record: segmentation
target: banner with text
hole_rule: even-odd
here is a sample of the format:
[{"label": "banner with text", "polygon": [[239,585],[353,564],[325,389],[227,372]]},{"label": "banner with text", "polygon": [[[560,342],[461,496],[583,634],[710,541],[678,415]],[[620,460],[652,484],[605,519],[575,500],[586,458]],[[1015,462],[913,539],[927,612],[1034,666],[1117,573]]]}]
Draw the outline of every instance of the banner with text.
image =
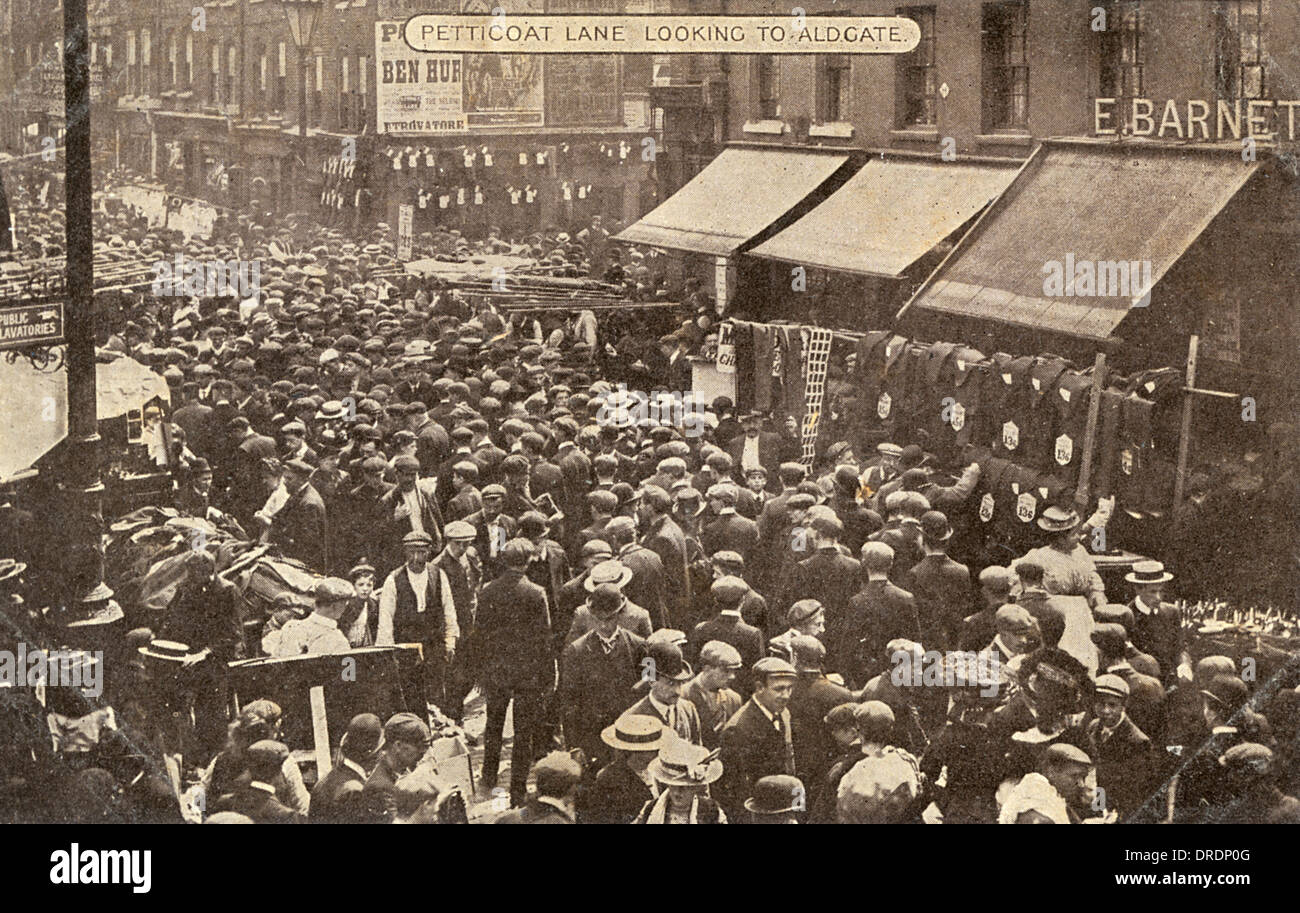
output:
[{"label": "banner with text", "polygon": [[411,51],[402,37],[402,22],[376,22],[376,108],[378,133],[446,134],[464,132],[466,128],[463,100],[463,59],[461,54],[425,54]]}]

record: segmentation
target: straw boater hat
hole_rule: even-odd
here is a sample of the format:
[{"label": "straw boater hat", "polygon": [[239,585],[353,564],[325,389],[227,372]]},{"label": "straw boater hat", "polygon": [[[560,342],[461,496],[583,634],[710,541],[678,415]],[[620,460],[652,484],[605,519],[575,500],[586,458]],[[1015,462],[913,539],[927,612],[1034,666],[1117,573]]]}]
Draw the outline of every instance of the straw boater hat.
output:
[{"label": "straw boater hat", "polygon": [[656,752],[660,750],[665,737],[665,728],[663,723],[655,717],[640,715],[625,714],[601,732],[602,741],[607,745],[618,750]]},{"label": "straw boater hat", "polygon": [[180,663],[191,654],[190,647],[186,644],[179,642],[164,640],[155,640],[144,646],[139,647],[138,651],[142,656],[167,662]]},{"label": "straw boater hat", "polygon": [[1050,533],[1066,532],[1077,526],[1080,521],[1079,515],[1072,509],[1064,509],[1054,506],[1049,506],[1042,513],[1037,522],[1038,527]]},{"label": "straw boater hat", "polygon": [[1173,575],[1167,572],[1161,562],[1155,560],[1139,561],[1134,564],[1130,573],[1125,576],[1125,581],[1132,584],[1141,585],[1161,584],[1173,580]]},{"label": "straw boater hat", "polygon": [[621,589],[633,578],[633,571],[617,559],[612,558],[601,562],[593,567],[584,584],[584,588],[589,592],[594,591],[600,584],[611,584]]},{"label": "straw boater hat", "polygon": [[717,781],[722,775],[723,769],[718,750],[711,751],[686,741],[674,734],[663,740],[658,756],[649,763],[648,770],[655,780],[666,786],[702,787]]}]

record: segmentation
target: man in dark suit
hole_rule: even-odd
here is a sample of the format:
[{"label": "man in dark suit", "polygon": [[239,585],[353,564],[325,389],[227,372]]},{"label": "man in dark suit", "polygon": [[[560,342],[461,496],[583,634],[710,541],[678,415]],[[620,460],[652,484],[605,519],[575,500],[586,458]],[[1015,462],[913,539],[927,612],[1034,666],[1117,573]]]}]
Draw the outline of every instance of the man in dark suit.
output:
[{"label": "man in dark suit", "polygon": [[1117,675],[1103,674],[1095,681],[1094,718],[1087,724],[1088,752],[1096,766],[1097,787],[1104,792],[1105,811],[1116,811],[1121,821],[1139,808],[1151,794],[1157,772],[1151,740],[1126,715],[1125,705],[1130,695],[1129,685]]},{"label": "man in dark suit", "polygon": [[315,468],[303,461],[294,459],[284,464],[284,483],[290,497],[271,519],[269,541],[278,546],[284,556],[301,561],[311,569],[323,574],[328,568],[328,529],[325,505],[319,494],[308,482]]},{"label": "man in dark suit", "polygon": [[514,699],[514,746],[512,756],[511,798],[514,805],[522,805],[526,795],[527,773],[541,736],[546,698],[555,687],[556,667],[551,645],[550,613],[545,591],[525,577],[534,548],[527,540],[517,539],[507,542],[501,553],[505,569],[498,578],[486,585],[480,595],[475,635],[481,658],[479,675],[487,703],[483,780],[494,787],[499,767],[505,713]]},{"label": "man in dark suit", "polygon": [[502,512],[506,493],[504,487],[498,484],[491,484],[484,487],[481,492],[483,508],[464,519],[476,528],[475,549],[483,566],[485,579],[494,579],[505,568],[499,556],[503,546],[516,535],[518,521]]},{"label": "man in dark suit", "polygon": [[[576,824],[575,806],[582,778],[582,771],[579,764],[564,752],[551,752],[539,760],[532,768],[532,775],[536,785],[536,796],[526,803],[520,802],[521,807],[512,809],[499,817],[494,824]],[[525,770],[520,777],[526,781],[529,775]]]},{"label": "man in dark suit", "polygon": [[601,735],[602,731],[620,716],[642,674],[641,662],[647,646],[642,638],[618,625],[618,615],[624,597],[613,583],[596,586],[587,602],[595,619],[595,627],[566,646],[561,654],[558,698],[568,747],[582,749],[590,764],[600,766],[610,759]]},{"label": "man in dark suit", "polygon": [[313,786],[309,808],[309,820],[313,823],[360,823],[362,819],[360,796],[367,778],[376,760],[375,753],[382,741],[382,723],[375,714],[363,713],[353,717],[340,743],[336,764]]},{"label": "man in dark suit", "polygon": [[724,446],[735,464],[743,472],[758,466],[766,469],[770,478],[775,478],[777,469],[787,457],[789,446],[786,438],[779,433],[762,431],[763,417],[762,412],[752,411],[742,417],[741,422],[743,433],[735,436]]},{"label": "man in dark suit", "polygon": [[650,613],[653,625],[656,629],[667,626],[664,590],[665,572],[663,562],[657,554],[636,541],[636,522],[629,517],[614,517],[606,526],[607,540],[615,552],[617,558],[633,573],[624,591],[629,599]]},{"label": "man in dark suit", "polygon": [[336,547],[336,566],[346,564],[350,567],[361,559],[373,556],[382,563],[380,544],[391,515],[391,508],[384,504],[383,498],[395,487],[382,479],[388,463],[381,456],[370,456],[359,464],[359,483],[348,491],[343,502],[345,507],[341,516],[330,518]]},{"label": "man in dark suit", "polygon": [[784,540],[790,524],[789,500],[797,494],[797,487],[806,475],[806,468],[798,463],[782,463],[779,470],[782,489],[779,493],[766,500],[760,511],[757,522],[758,542],[756,548],[755,569],[762,568],[754,582],[762,589],[769,589],[768,585],[778,578],[781,561],[790,543]]},{"label": "man in dark suit", "polygon": [[233,458],[216,479],[214,485],[214,493],[222,507],[234,515],[247,531],[255,530],[254,513],[262,507],[266,499],[266,491],[264,481],[264,460],[275,460],[278,456],[274,438],[253,432],[247,417],[239,416],[230,421],[228,427],[229,437],[235,448]]},{"label": "man in dark suit", "polygon": [[[628,600],[621,591],[631,576],[630,571],[615,558],[599,563],[586,574],[582,584],[584,595],[593,594],[599,587],[608,585],[619,591],[620,604],[614,618],[623,629],[647,639],[654,629],[648,612]],[[573,642],[598,625],[588,597],[585,604],[579,604],[571,615],[565,636],[565,643]]]},{"label": "man in dark suit", "polygon": [[823,672],[826,649],[815,637],[799,634],[791,639],[798,676],[791,697],[789,706],[793,727],[801,734],[801,738],[795,745],[795,764],[801,778],[815,784],[823,781],[837,753],[837,748],[823,721],[834,707],[854,701],[854,695],[846,688],[829,680]]},{"label": "man in dark suit", "polygon": [[443,572],[449,584],[454,602],[461,639],[460,648],[454,656],[447,674],[446,697],[446,712],[453,721],[459,724],[463,715],[463,702],[474,684],[476,653],[472,640],[479,590],[483,575],[482,565],[472,545],[477,535],[475,528],[467,522],[457,520],[446,524],[446,546],[430,565]]},{"label": "man in dark suit", "polygon": [[1099,623],[1090,636],[1098,651],[1098,669],[1101,674],[1113,674],[1122,679],[1130,691],[1124,707],[1125,715],[1157,745],[1164,745],[1167,730],[1165,690],[1158,678],[1138,672],[1126,658],[1127,634],[1123,625],[1114,623]]},{"label": "man in dark suit", "polygon": [[1174,578],[1159,561],[1136,562],[1125,580],[1134,586],[1135,596],[1128,606],[1133,610],[1134,624],[1130,631],[1130,639],[1136,650],[1153,655],[1159,664],[1164,685],[1168,689],[1178,682],[1190,683],[1193,679],[1189,657],[1184,642],[1181,610],[1162,600],[1164,586]]},{"label": "man in dark suit", "polygon": [[797,676],[793,666],[781,659],[766,657],[754,665],[752,672],[756,688],[754,694],[728,722],[720,734],[723,775],[716,788],[716,798],[731,820],[744,820],[744,801],[752,795],[754,784],[764,776],[783,774],[797,776],[795,744],[801,739],[788,708]]},{"label": "man in dark suit", "polygon": [[601,733],[601,739],[608,748],[616,753],[616,757],[598,772],[591,786],[578,797],[578,821],[584,824],[629,824],[636,818],[644,806],[655,798],[646,769],[658,752],[666,728],[657,718],[641,715],[623,715]]},{"label": "man in dark suit", "polygon": [[862,566],[868,579],[860,591],[849,601],[848,610],[841,619],[827,617],[827,641],[830,646],[831,668],[842,673],[851,687],[859,687],[884,668],[886,645],[892,640],[899,639],[920,640],[920,625],[914,596],[890,582],[889,574],[894,558],[892,549],[883,543],[869,541],[861,548]]},{"label": "man in dark suit", "polygon": [[695,705],[700,715],[702,727],[702,741],[705,748],[714,749],[720,746],[720,731],[743,704],[743,698],[731,687],[743,665],[740,653],[731,645],[721,641],[708,641],[700,650],[698,660],[699,672],[685,687],[684,696]]},{"label": "man in dark suit", "polygon": [[426,723],[413,713],[399,712],[390,717],[383,727],[384,746],[377,762],[366,779],[362,794],[367,823],[389,823],[395,814],[394,790],[397,782],[402,776],[414,769],[430,745],[431,733]]},{"label": "man in dark suit", "polygon": [[905,587],[907,572],[924,557],[919,519],[928,507],[927,502],[914,492],[900,491],[891,494],[884,500],[888,518],[883,528],[870,536],[869,541],[880,542],[889,546],[894,555],[889,579],[901,587]]},{"label": "man in dark suit", "polygon": [[998,608],[1011,601],[1013,575],[1009,568],[997,565],[991,565],[980,571],[978,578],[982,606],[978,611],[963,620],[958,632],[958,651],[979,651],[991,641],[995,633],[994,616]]},{"label": "man in dark suit", "polygon": [[671,516],[672,500],[668,493],[657,486],[644,486],[638,504],[638,518],[644,531],[642,544],[660,557],[664,570],[664,592],[667,626],[682,629],[690,611],[691,591],[688,564],[686,539],[681,529]]},{"label": "man in dark suit", "polygon": [[921,518],[922,542],[925,555],[907,574],[904,585],[916,600],[923,642],[928,649],[947,650],[955,646],[959,627],[969,606],[970,578],[967,567],[951,559],[945,552],[952,533],[946,517],[940,511],[928,511]]},{"label": "man in dark suit", "polygon": [[758,528],[756,522],[738,514],[736,508],[739,490],[734,484],[728,482],[711,485],[706,494],[710,510],[715,518],[704,525],[700,538],[704,554],[710,557],[720,551],[729,551],[737,553],[747,562],[752,561],[758,540]]},{"label": "man in dark suit", "polygon": [[407,405],[406,416],[408,429],[416,436],[416,454],[419,464],[420,475],[428,477],[434,477],[440,465],[450,452],[451,448],[450,437],[443,427],[429,418],[424,402],[415,401]]},{"label": "man in dark suit", "polygon": [[[748,585],[738,577],[723,577],[713,582],[711,593],[716,613],[713,617],[696,625],[689,634],[687,653],[690,658],[697,660],[704,645],[711,641],[720,641],[734,647],[741,655],[742,669],[749,670],[764,654],[762,635],[758,628],[744,622],[741,613],[741,602],[749,591]],[[741,690],[748,694],[752,687],[747,675],[740,683]]]},{"label": "man in dark suit", "polygon": [[691,701],[682,697],[683,686],[692,678],[691,667],[683,660],[681,648],[669,643],[651,643],[646,650],[645,676],[651,676],[649,693],[624,711],[624,715],[642,715],[654,717],[664,724],[665,729],[676,733],[682,739],[697,745],[702,744],[702,724],[698,711]]},{"label": "man in dark suit", "polygon": [[782,588],[781,597],[774,608],[777,615],[784,617],[795,601],[806,598],[813,599],[821,604],[829,617],[843,617],[848,610],[848,603],[859,588],[861,570],[859,561],[843,553],[839,546],[839,538],[844,528],[838,518],[826,507],[815,507],[809,511],[812,520],[805,521],[804,536],[806,547],[811,555],[798,563]]},{"label": "man in dark suit", "polygon": [[289,749],[282,743],[270,740],[262,740],[252,744],[245,753],[250,780],[240,785],[231,793],[219,799],[214,810],[234,812],[245,815],[258,824],[291,824],[304,823],[304,817],[283,804],[276,798],[274,785],[284,763],[290,756]]},{"label": "man in dark suit", "polygon": [[396,487],[385,494],[380,500],[389,513],[383,551],[392,568],[401,563],[401,543],[404,536],[411,532],[423,532],[431,537],[435,552],[441,550],[443,537],[443,519],[435,498],[435,479],[420,477],[420,463],[415,457],[400,455],[392,461],[397,481]]},{"label": "man in dark suit", "polygon": [[725,448],[736,435],[743,433],[742,427],[734,414],[734,405],[731,399],[725,396],[721,396],[714,399],[710,406],[708,411],[717,418],[717,424],[713,430],[713,440],[720,446]]}]

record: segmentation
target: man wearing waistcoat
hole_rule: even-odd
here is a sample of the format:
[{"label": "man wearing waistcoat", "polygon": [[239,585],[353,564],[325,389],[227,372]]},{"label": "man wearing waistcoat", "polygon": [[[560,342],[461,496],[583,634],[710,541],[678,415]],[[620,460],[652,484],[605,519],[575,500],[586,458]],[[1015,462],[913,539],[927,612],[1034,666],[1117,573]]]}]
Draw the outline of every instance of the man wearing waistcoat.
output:
[{"label": "man wearing waistcoat", "polygon": [[389,574],[380,591],[376,646],[386,646],[401,643],[420,643],[423,648],[423,670],[427,700],[442,707],[447,703],[445,691],[447,669],[453,660],[460,633],[453,590],[445,571],[429,563],[433,542],[428,533],[411,531],[404,536],[402,542],[406,563]]}]

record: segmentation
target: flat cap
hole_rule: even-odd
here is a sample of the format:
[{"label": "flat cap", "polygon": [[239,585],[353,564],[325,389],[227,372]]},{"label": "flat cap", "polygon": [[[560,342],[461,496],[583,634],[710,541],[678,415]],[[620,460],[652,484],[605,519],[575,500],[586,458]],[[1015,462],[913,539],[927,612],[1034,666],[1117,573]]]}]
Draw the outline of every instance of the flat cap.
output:
[{"label": "flat cap", "polygon": [[994,621],[996,630],[1001,633],[1024,635],[1033,633],[1036,627],[1033,617],[1023,606],[1009,603],[1000,607],[995,614]]},{"label": "flat cap", "polygon": [[764,657],[756,662],[752,668],[754,678],[781,677],[797,677],[797,671],[790,663],[778,657]]},{"label": "flat cap", "polygon": [[727,575],[713,582],[710,593],[718,605],[728,608],[739,604],[749,590],[748,586],[744,580],[738,577]]},{"label": "flat cap", "polygon": [[402,546],[432,546],[433,542],[432,537],[427,533],[420,531],[411,531],[404,535],[402,541]]},{"label": "flat cap", "polygon": [[328,577],[318,581],[313,588],[313,595],[318,602],[336,602],[351,599],[355,594],[355,589],[349,581],[334,577]]},{"label": "flat cap", "polygon": [[699,653],[700,666],[719,667],[738,670],[742,668],[743,664],[741,655],[735,647],[723,641],[714,640],[704,644]]},{"label": "flat cap", "polygon": [[822,604],[816,599],[807,598],[799,600],[792,604],[787,613],[787,624],[793,627],[811,619],[824,610]]},{"label": "flat cap", "polygon": [[1062,742],[1057,742],[1048,747],[1043,753],[1042,760],[1044,764],[1060,765],[1071,764],[1092,767],[1093,762],[1089,755],[1074,745]]},{"label": "flat cap", "polygon": [[1107,694],[1127,699],[1130,695],[1130,688],[1126,681],[1118,675],[1110,674],[1103,674],[1096,679],[1094,689],[1097,694]]},{"label": "flat cap", "polygon": [[471,540],[475,538],[477,534],[475,527],[471,524],[463,520],[456,520],[447,524],[444,531],[447,538],[453,540]]},{"label": "flat cap", "polygon": [[413,713],[405,712],[399,712],[388,719],[384,726],[384,737],[387,742],[402,741],[426,745],[430,740],[431,736],[429,728],[426,723]]}]

